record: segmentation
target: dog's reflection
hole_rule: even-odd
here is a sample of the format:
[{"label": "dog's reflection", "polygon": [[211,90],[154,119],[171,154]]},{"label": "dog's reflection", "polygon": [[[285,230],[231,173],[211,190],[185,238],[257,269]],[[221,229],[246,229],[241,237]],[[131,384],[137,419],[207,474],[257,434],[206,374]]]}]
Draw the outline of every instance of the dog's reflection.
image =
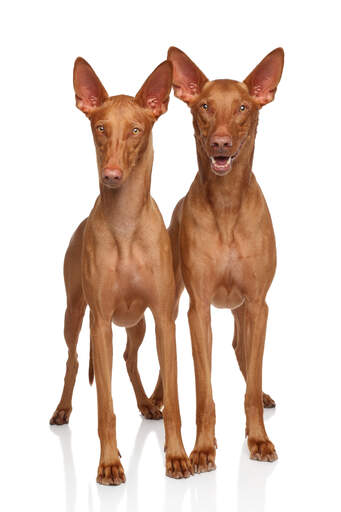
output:
[{"label": "dog's reflection", "polygon": [[[160,460],[164,461],[164,429],[162,421],[152,421],[142,419],[135,439],[134,448],[129,462],[127,474],[128,480],[127,484],[116,487],[108,487],[89,483],[88,492],[88,511],[93,512],[96,508],[94,503],[97,494],[101,512],[109,512],[121,511],[123,498],[126,494],[126,504],[125,511],[130,512],[144,512],[147,504],[142,502],[139,496],[139,476],[142,469],[141,460],[147,438],[151,435],[156,435],[160,452]],[[177,481],[164,477],[164,484],[155,494],[157,509],[166,512],[180,512],[189,510],[197,512],[209,510],[213,512],[217,511],[217,495],[216,472],[212,472]],[[262,463],[250,460],[246,440],[241,450],[238,480],[238,512],[265,512],[266,481],[276,467],[277,463]],[[76,512],[77,482],[72,450],[72,435],[69,425],[50,427],[51,431],[59,438],[63,456],[65,480],[66,512]],[[269,409],[266,413],[266,420],[272,416],[273,411]],[[153,503],[149,503],[151,509],[153,509]],[[228,488],[222,492],[228,492]]]},{"label": "dog's reflection", "polygon": [[[136,436],[132,454],[130,459],[127,473],[129,480],[129,486],[131,490],[127,495],[127,505],[126,510],[130,512],[131,511],[137,512],[141,509],[144,510],[145,506],[139,499],[138,490],[139,489],[138,484],[139,475],[141,470],[140,464],[144,446],[149,435],[156,435],[162,459],[164,458],[163,448],[164,444],[164,430],[163,421],[147,420],[141,418],[141,422]],[[159,506],[159,499],[156,497],[158,506]],[[150,502],[151,509],[153,508]]]},{"label": "dog's reflection", "polygon": [[64,472],[65,480],[66,512],[75,512],[76,499],[77,487],[76,489],[77,482],[72,450],[71,435],[71,431],[69,425],[65,425],[61,426],[50,426],[50,430],[58,437],[61,446],[63,457]]},{"label": "dog's reflection", "polygon": [[[265,509],[266,487],[267,479],[276,468],[277,462],[272,463],[253,461],[249,459],[249,452],[246,439],[242,447],[240,459],[238,481],[238,512],[263,512]],[[275,413],[275,409],[269,409],[264,411],[265,420],[271,418]]]},{"label": "dog's reflection", "polygon": [[[59,438],[63,456],[65,482],[66,512],[76,512],[77,488],[77,481],[72,448],[72,435],[69,425],[61,426],[50,426],[50,430]],[[114,488],[94,484],[97,488],[98,496],[100,504],[100,512],[114,512],[120,510],[120,503],[126,490],[126,486],[122,485]],[[88,485],[88,511],[92,512],[96,509],[94,502],[95,498],[92,484]]]},{"label": "dog's reflection", "polygon": [[[162,460],[162,471],[164,471],[164,427],[162,421],[154,421],[142,420],[136,437],[133,451],[129,466],[129,483],[135,491],[127,494],[127,512],[136,512],[145,510],[145,504],[139,499],[138,490],[138,480],[141,469],[140,464],[142,453],[147,439],[151,434],[156,435],[160,452],[160,460]],[[158,510],[163,510],[167,512],[181,511],[183,499],[187,489],[186,481],[178,481],[164,477],[165,484],[164,493],[158,492],[156,497]]]},{"label": "dog's reflection", "polygon": [[[216,512],[216,485],[215,472],[204,475],[197,475],[188,479],[176,480],[164,477],[164,492],[157,492],[157,509],[166,512],[181,512],[188,509],[187,506],[194,512],[210,510],[212,512]],[[162,421],[154,421],[142,420],[135,441],[134,449],[132,455],[129,466],[129,484],[134,491],[127,494],[127,512],[145,511],[146,505],[139,500],[138,489],[138,479],[141,469],[139,466],[144,446],[149,435],[154,434],[157,438],[160,451],[160,460],[164,461],[164,429]]]},{"label": "dog's reflection", "polygon": [[[121,503],[124,496],[127,491],[127,484],[116,486],[108,486],[97,484],[92,485],[96,485],[100,508],[99,507],[100,512],[118,512],[122,510]],[[94,488],[89,484],[89,512],[92,512],[97,509],[93,508],[91,490]]]},{"label": "dog's reflection", "polygon": [[216,471],[211,472],[199,475],[195,475],[193,479],[191,479],[191,502],[190,504],[192,512],[205,511],[216,512],[217,508],[216,474]]}]

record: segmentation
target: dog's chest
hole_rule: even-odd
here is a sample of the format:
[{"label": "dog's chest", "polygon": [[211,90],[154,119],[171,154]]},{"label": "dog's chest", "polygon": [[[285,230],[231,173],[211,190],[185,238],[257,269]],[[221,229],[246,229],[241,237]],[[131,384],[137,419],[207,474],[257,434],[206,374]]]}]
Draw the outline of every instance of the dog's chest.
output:
[{"label": "dog's chest", "polygon": [[137,302],[144,303],[148,302],[148,295],[152,293],[154,278],[154,266],[151,258],[147,258],[144,248],[135,244],[134,246],[122,249],[115,246],[107,247],[101,247],[92,254],[86,254],[84,264],[84,281],[86,288],[90,291],[91,295],[99,295],[104,302],[112,304],[115,309],[117,304],[120,304],[119,308],[129,310],[132,304]]},{"label": "dog's chest", "polygon": [[133,258],[125,260],[118,260],[114,267],[114,278],[112,282],[112,290],[115,295],[123,296],[132,294],[137,295],[146,288],[151,279],[151,270],[147,261],[138,261]]},{"label": "dog's chest", "polygon": [[118,260],[115,265],[113,277],[108,284],[108,291],[111,297],[113,314],[112,319],[115,324],[121,326],[128,326],[135,325],[142,316],[149,303],[149,291],[152,289],[150,269],[146,261],[138,261],[131,258],[126,260]]},{"label": "dog's chest", "polygon": [[226,308],[233,309],[238,307],[244,302],[244,296],[242,283],[246,268],[246,263],[238,249],[234,244],[226,245],[221,248],[219,255],[216,259],[215,277],[212,298],[212,304],[219,308]]}]

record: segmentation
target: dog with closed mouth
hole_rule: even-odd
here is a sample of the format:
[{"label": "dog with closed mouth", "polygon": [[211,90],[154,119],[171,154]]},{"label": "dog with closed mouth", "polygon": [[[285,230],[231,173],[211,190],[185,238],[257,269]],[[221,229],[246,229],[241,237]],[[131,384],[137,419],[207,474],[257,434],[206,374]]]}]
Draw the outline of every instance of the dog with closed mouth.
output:
[{"label": "dog with closed mouth", "polygon": [[[187,477],[194,473],[183,446],[178,399],[174,311],[175,287],[170,239],[157,206],[150,194],[151,173],[153,160],[152,127],[160,115],[166,112],[172,83],[172,65],[166,61],[159,65],[148,78],[135,97],[123,95],[109,97],[105,89],[89,64],[83,58],[77,58],[74,68],[74,85],[77,106],[90,120],[96,150],[100,188],[100,194],[88,218],[80,224],[72,238],[65,257],[64,271],[67,299],[64,332],[69,352],[62,397],[49,423],[57,425],[68,423],[71,410],[72,396],[78,367],[77,354],[77,343],[86,306],[90,306],[90,355],[89,378],[96,381],[98,405],[98,431],[101,447],[97,482],[108,485],[118,485],[126,481],[116,441],[116,418],[114,413],[111,390],[113,348],[112,343],[112,322],[127,329],[127,345],[124,357],[140,411],[146,418],[157,419],[162,417],[160,406],[164,403],[163,413],[165,430],[166,474],[174,478]],[[146,396],[137,367],[137,353],[145,334],[144,310],[149,307],[155,319],[156,338],[163,390],[162,402],[155,393],[150,399]]]}]

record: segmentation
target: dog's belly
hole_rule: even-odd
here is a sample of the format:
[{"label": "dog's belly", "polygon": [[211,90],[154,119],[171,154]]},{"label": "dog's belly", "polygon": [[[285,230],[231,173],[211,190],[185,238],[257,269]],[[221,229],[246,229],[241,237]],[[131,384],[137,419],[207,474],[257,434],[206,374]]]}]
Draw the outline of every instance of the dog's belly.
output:
[{"label": "dog's belly", "polygon": [[216,289],[212,299],[212,303],[215,307],[220,308],[227,308],[232,310],[237,308],[243,304],[245,298],[239,290],[233,287],[229,289],[224,286],[220,286]]},{"label": "dog's belly", "polygon": [[142,318],[147,305],[143,299],[136,299],[132,300],[122,300],[115,308],[112,318],[113,323],[119,326],[124,327],[131,327],[137,324]]}]

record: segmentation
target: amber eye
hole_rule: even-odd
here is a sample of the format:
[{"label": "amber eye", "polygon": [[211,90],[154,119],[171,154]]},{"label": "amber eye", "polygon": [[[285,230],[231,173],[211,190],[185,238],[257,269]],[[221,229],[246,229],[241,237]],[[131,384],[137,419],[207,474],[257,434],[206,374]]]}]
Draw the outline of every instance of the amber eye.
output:
[{"label": "amber eye", "polygon": [[104,132],[104,127],[103,125],[99,125],[96,127],[97,131],[98,131],[102,133]]},{"label": "amber eye", "polygon": [[246,106],[243,104],[242,104],[239,109],[241,111],[245,111],[246,110]]},{"label": "amber eye", "polygon": [[140,129],[136,127],[132,129],[132,133],[136,135],[137,134],[140,132]]},{"label": "amber eye", "polygon": [[208,109],[208,105],[205,103],[201,105],[201,109],[202,108],[207,111]]}]

